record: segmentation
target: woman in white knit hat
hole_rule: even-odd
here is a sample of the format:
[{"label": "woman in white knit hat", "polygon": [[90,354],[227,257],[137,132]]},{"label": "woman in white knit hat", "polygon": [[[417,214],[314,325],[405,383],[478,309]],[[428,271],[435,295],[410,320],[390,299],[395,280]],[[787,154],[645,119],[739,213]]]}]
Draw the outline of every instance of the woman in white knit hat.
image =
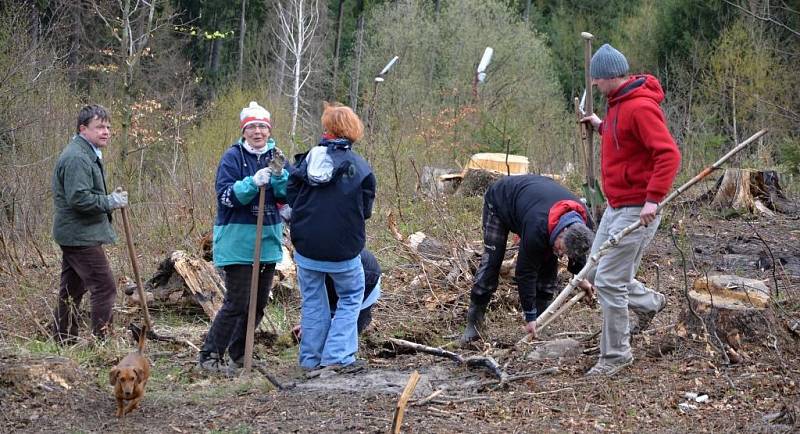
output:
[{"label": "woman in white knit hat", "polygon": [[261,244],[259,283],[255,325],[261,321],[268,298],[276,263],[282,259],[281,245],[283,228],[275,200],[285,198],[288,173],[283,167],[286,160],[271,136],[272,125],[270,113],[254,101],[241,110],[239,127],[241,138],[231,145],[222,156],[216,175],[217,215],[213,230],[213,258],[215,266],[223,268],[225,275],[226,294],[221,308],[214,320],[208,333],[199,356],[199,366],[203,369],[215,372],[223,370],[225,365],[224,356],[227,351],[230,359],[229,371],[241,368],[244,349],[252,268],[253,264],[259,189],[265,188],[264,220]]}]

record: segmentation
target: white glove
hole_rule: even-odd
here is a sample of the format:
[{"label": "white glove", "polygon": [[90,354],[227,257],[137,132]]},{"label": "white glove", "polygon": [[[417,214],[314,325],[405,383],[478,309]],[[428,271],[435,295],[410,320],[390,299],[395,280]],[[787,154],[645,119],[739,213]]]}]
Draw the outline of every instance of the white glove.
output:
[{"label": "white glove", "polygon": [[287,204],[286,204],[281,207],[278,209],[279,214],[285,223],[287,223],[291,221],[292,208]]},{"label": "white glove", "polygon": [[271,167],[267,167],[261,169],[257,171],[253,177],[253,182],[259,187],[266,186],[269,182],[272,171]]},{"label": "white glove", "polygon": [[107,195],[107,197],[111,210],[126,207],[128,206],[128,192],[123,190],[122,187],[117,187],[111,194]]}]

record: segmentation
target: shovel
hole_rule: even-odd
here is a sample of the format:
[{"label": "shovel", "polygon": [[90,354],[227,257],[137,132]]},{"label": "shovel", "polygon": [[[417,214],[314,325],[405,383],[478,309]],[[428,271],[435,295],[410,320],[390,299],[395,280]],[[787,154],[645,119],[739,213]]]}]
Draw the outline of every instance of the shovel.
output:
[{"label": "shovel", "polygon": [[258,211],[256,227],[256,234],[253,258],[249,304],[246,333],[243,372],[245,374],[250,374],[252,367],[252,359],[254,342],[255,322],[259,275],[261,250],[261,242],[262,238],[265,202],[265,186],[259,187]]},{"label": "shovel", "polygon": [[154,335],[153,329],[146,301],[145,293],[140,275],[138,263],[136,254],[132,239],[131,231],[126,207],[121,207],[121,212],[127,247],[137,287],[137,291],[140,301],[142,307],[145,324],[149,335],[152,333]]}]

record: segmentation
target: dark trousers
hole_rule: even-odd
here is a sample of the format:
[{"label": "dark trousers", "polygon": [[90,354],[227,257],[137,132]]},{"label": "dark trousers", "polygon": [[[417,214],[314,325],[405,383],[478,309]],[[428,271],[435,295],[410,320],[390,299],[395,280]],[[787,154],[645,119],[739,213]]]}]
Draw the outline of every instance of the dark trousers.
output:
[{"label": "dark trousers", "polygon": [[91,307],[91,321],[92,331],[95,336],[102,337],[112,322],[112,310],[116,295],[116,284],[108,262],[102,246],[74,247],[62,246],[62,266],[60,286],[58,296],[57,306],[54,312],[54,336],[60,342],[72,342],[78,337],[79,309],[83,295],[88,291],[90,295]]},{"label": "dark trousers", "polygon": [[[336,293],[333,281],[330,277],[326,277],[326,287],[329,303],[329,307],[331,312],[331,316],[333,319],[338,303],[338,296]],[[361,309],[357,321],[357,332],[359,335],[368,327],[371,322],[372,318],[371,310],[373,305]],[[365,288],[364,299],[368,298],[371,291],[374,290],[374,286]]]},{"label": "dark trousers", "polygon": [[[525,249],[526,241],[522,239],[520,245],[514,277],[517,286],[522,307],[524,311],[537,317],[549,304],[556,288],[557,268],[557,258],[551,254],[542,258],[532,257]],[[485,200],[482,218],[484,241],[484,252],[479,266],[476,271],[473,286],[471,292],[471,302],[475,304],[484,305],[488,304],[497,288],[498,284],[500,268],[504,259],[509,230],[495,213],[495,205]]]},{"label": "dark trousers", "polygon": [[[227,350],[231,360],[237,361],[242,358],[244,354],[251,281],[252,265],[237,264],[224,266],[226,291],[222,306],[215,318],[208,333],[201,351],[206,354],[215,353],[222,359]],[[262,320],[272,284],[275,268],[275,263],[260,265],[255,323],[256,327]]]},{"label": "dark trousers", "polygon": [[505,253],[509,230],[494,212],[494,205],[485,199],[483,210],[482,221],[484,241],[484,250],[479,267],[476,271],[471,294],[472,303],[483,305],[488,304],[497,288],[500,270]]}]

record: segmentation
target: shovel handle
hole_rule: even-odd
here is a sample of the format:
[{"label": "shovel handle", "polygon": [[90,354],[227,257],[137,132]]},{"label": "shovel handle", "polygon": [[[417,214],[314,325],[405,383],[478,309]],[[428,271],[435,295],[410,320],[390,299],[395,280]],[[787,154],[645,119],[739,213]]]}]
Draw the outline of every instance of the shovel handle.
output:
[{"label": "shovel handle", "polygon": [[134,246],[126,207],[120,208],[127,247],[137,287],[137,291],[142,309],[145,323],[149,332],[153,330],[148,308],[144,289],[141,278],[136,254]]},{"label": "shovel handle", "polygon": [[259,191],[258,210],[254,251],[252,268],[250,292],[245,345],[243,373],[248,375],[252,369],[252,360],[254,340],[256,309],[258,290],[261,249],[261,240],[263,231],[263,227],[265,202],[265,186],[260,186]]}]

